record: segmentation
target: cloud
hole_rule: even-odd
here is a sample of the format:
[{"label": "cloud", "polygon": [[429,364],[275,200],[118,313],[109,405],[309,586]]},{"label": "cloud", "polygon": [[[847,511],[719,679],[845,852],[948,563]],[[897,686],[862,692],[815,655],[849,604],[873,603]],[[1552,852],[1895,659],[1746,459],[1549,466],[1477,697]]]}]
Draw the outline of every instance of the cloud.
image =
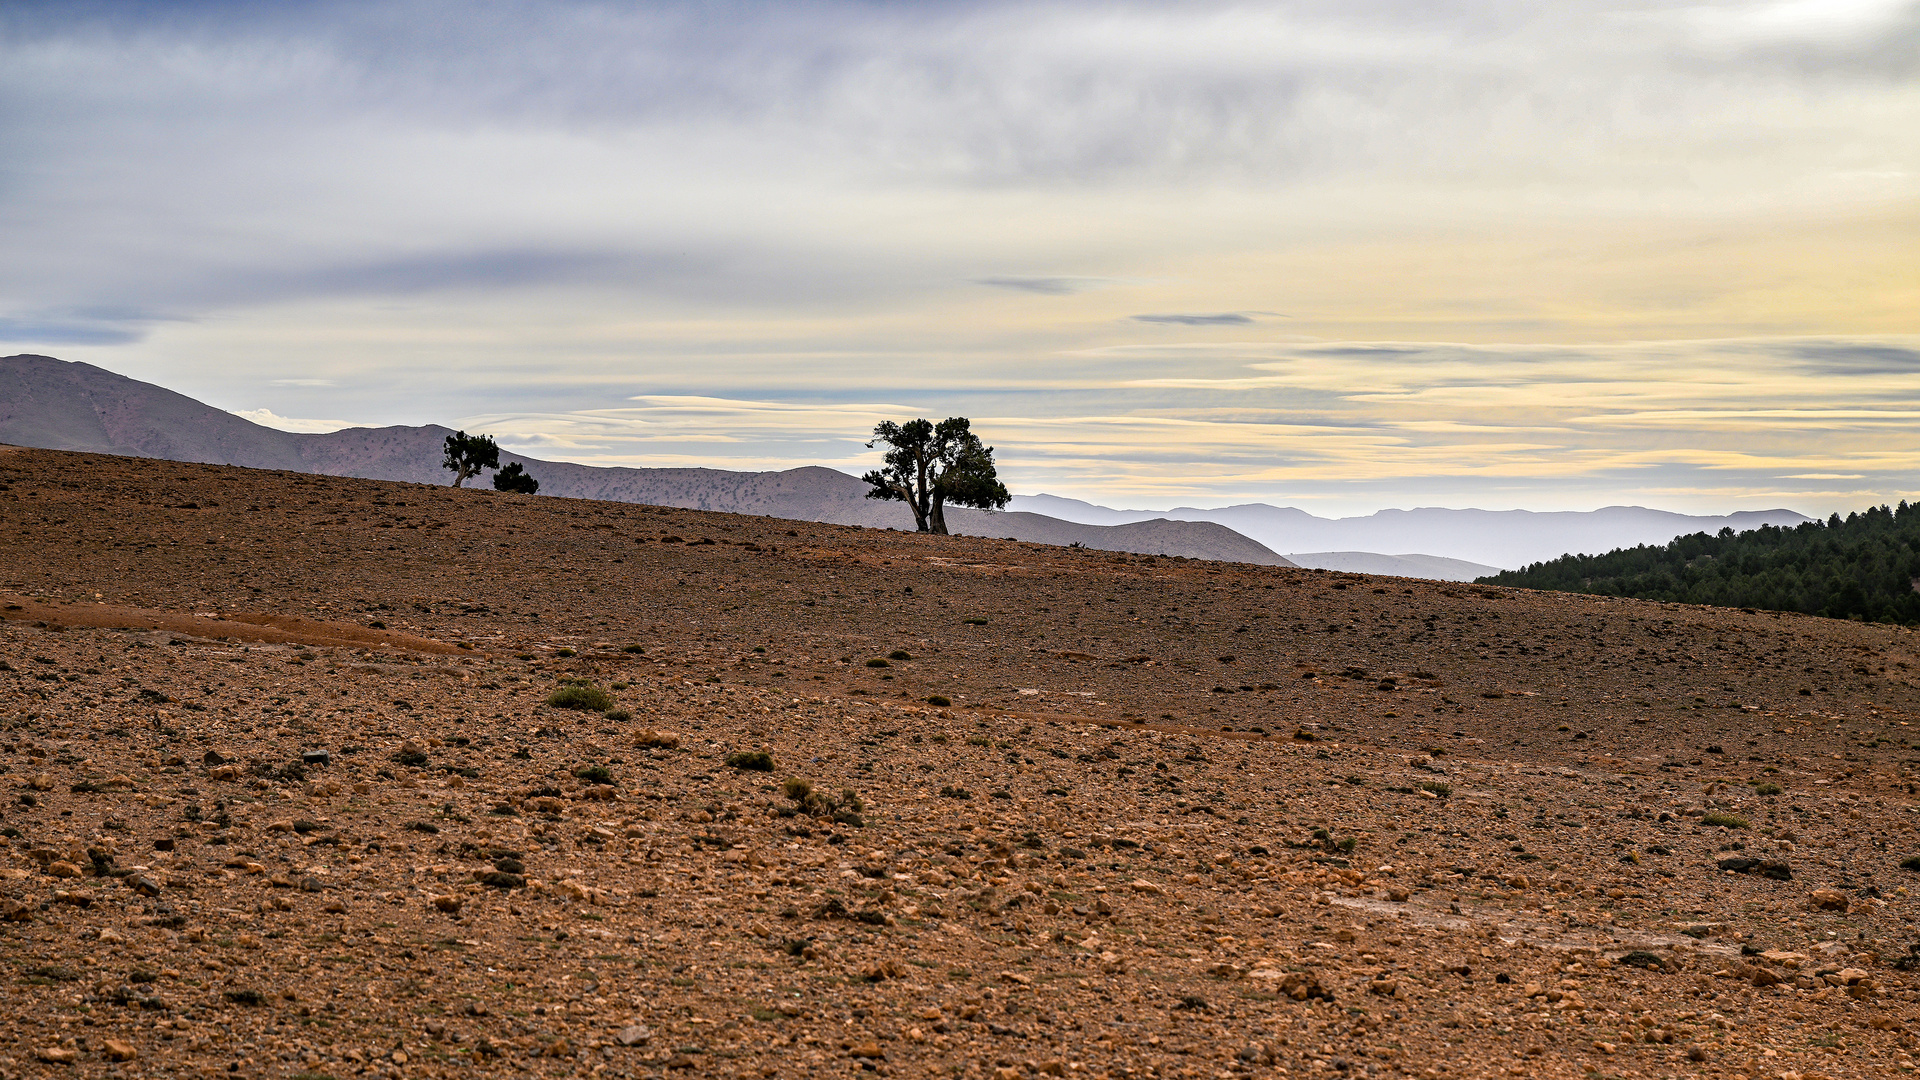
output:
[{"label": "cloud", "polygon": [[260,425],[288,432],[303,433],[327,433],[355,427],[371,427],[375,425],[333,420],[289,418],[277,415],[268,408],[249,410],[227,410],[232,414]]},{"label": "cloud", "polygon": [[1799,359],[1810,370],[1832,374],[1858,375],[1909,374],[1920,373],[1920,348],[1880,344],[1842,341],[1809,341],[1781,345],[1782,351]]},{"label": "cloud", "polygon": [[43,343],[47,344],[120,345],[138,342],[146,336],[145,329],[105,323],[84,321],[23,319],[0,317],[0,341]]},{"label": "cloud", "polygon": [[1070,295],[1098,287],[1106,283],[1104,279],[1067,277],[1039,277],[994,276],[973,279],[975,284],[1004,289],[1046,295]]},{"label": "cloud", "polygon": [[1217,325],[1250,325],[1255,321],[1248,314],[1237,312],[1208,314],[1138,314],[1130,317],[1135,321],[1148,323],[1171,324],[1194,326]]}]

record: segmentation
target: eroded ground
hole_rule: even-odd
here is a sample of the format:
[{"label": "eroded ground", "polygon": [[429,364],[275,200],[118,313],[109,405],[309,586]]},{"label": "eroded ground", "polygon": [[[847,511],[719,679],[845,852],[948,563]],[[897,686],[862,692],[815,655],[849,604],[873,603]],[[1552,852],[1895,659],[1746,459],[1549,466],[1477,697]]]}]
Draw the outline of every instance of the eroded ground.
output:
[{"label": "eroded ground", "polygon": [[[931,537],[673,510],[34,451],[0,451],[0,729],[0,968],[15,1021],[0,1037],[7,1075],[813,1075],[1888,1076],[1906,1071],[1917,1017],[1916,831],[1913,634],[1814,619]],[[571,680],[608,691],[608,713],[546,705]]]}]

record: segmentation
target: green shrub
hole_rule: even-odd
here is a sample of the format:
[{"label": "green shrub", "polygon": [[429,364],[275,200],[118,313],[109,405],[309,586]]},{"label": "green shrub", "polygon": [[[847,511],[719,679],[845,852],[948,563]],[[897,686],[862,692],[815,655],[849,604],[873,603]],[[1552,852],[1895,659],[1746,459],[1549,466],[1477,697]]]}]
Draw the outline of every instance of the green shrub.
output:
[{"label": "green shrub", "polygon": [[951,700],[943,695],[933,695],[926,698],[926,702],[937,707],[947,707],[951,705]]},{"label": "green shrub", "polygon": [[875,657],[870,659],[865,662],[865,666],[869,668],[886,668],[891,666],[887,659]]},{"label": "green shrub", "polygon": [[593,685],[575,683],[559,687],[549,694],[546,703],[551,707],[583,711],[606,712],[614,707],[614,700],[607,692]]},{"label": "green shrub", "polygon": [[591,784],[611,784],[614,778],[609,770],[603,766],[596,765],[579,768],[573,774],[578,778]]},{"label": "green shrub", "polygon": [[887,659],[895,661],[908,661],[914,658],[906,651],[896,649],[889,653]]},{"label": "green shrub", "polygon": [[743,752],[729,754],[724,762],[729,766],[743,770],[769,772],[774,770],[774,762],[769,753],[762,751]]},{"label": "green shrub", "polygon": [[577,655],[576,650],[569,647],[563,647],[555,651],[556,655],[562,657],[572,657]]},{"label": "green shrub", "polygon": [[633,715],[629,710],[621,709],[614,709],[609,711],[604,715],[607,720],[615,722],[626,722],[633,720]]},{"label": "green shrub", "polygon": [[1420,789],[1431,793],[1442,798],[1449,797],[1453,790],[1449,784],[1437,781],[1429,781],[1421,784]]},{"label": "green shrub", "polygon": [[1905,860],[1900,863],[1900,868],[1904,870],[1920,872],[1920,855],[1916,855]]},{"label": "green shrub", "polygon": [[1707,826],[1737,829],[1747,829],[1751,825],[1747,819],[1731,814],[1713,812],[1702,816],[1701,824]]},{"label": "green shrub", "polygon": [[1769,796],[1782,794],[1783,789],[1780,785],[1769,782],[1763,782],[1755,785],[1754,790],[1756,795],[1765,796]]},{"label": "green shrub", "polygon": [[812,785],[807,779],[796,777],[790,777],[782,784],[782,790],[786,797],[796,802],[804,803],[812,792]]}]

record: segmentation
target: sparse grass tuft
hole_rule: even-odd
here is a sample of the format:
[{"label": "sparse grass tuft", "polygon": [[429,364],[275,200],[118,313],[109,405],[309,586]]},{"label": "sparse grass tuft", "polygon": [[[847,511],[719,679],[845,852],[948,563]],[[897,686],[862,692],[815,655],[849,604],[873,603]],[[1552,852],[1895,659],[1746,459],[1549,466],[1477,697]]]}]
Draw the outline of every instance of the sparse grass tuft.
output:
[{"label": "sparse grass tuft", "polygon": [[1767,796],[1782,794],[1783,789],[1780,785],[1770,782],[1762,782],[1754,786],[1754,791],[1756,795]]},{"label": "sparse grass tuft", "polygon": [[769,753],[762,751],[743,752],[729,754],[724,762],[729,766],[743,770],[769,772],[774,771],[774,762]]},{"label": "sparse grass tuft", "polygon": [[1421,784],[1419,789],[1443,798],[1449,797],[1452,793],[1452,786],[1446,783],[1437,781],[1429,781]]},{"label": "sparse grass tuft", "polygon": [[1746,819],[1735,815],[1715,812],[1704,815],[1701,820],[1702,825],[1716,827],[1739,829],[1746,829],[1750,827],[1750,822]]},{"label": "sparse grass tuft", "polygon": [[887,655],[887,659],[895,661],[909,661],[913,659],[912,655],[904,650],[895,649]]},{"label": "sparse grass tuft", "polygon": [[947,707],[951,705],[951,700],[943,695],[932,695],[925,699],[927,703],[939,707]]},{"label": "sparse grass tuft", "polygon": [[1901,869],[1911,871],[1920,872],[1920,854],[1906,859],[1899,864]]},{"label": "sparse grass tuft", "polygon": [[559,687],[548,696],[546,703],[552,707],[582,711],[605,712],[613,708],[614,700],[607,692],[593,685],[576,683]]},{"label": "sparse grass tuft", "polygon": [[877,657],[869,659],[865,662],[865,666],[869,668],[886,668],[891,666],[887,659]]}]

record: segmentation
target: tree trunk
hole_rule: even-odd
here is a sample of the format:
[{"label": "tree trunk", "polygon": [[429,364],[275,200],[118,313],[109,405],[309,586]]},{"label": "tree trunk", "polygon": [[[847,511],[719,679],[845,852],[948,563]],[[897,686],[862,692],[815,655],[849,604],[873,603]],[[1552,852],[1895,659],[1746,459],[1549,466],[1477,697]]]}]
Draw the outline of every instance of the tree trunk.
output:
[{"label": "tree trunk", "polygon": [[907,489],[895,486],[894,491],[908,506],[915,517],[917,532],[929,532],[928,513],[923,504],[914,497],[914,493]]},{"label": "tree trunk", "polygon": [[929,518],[930,528],[923,530],[938,535],[950,535],[944,517],[943,499],[937,492],[933,498]]}]

